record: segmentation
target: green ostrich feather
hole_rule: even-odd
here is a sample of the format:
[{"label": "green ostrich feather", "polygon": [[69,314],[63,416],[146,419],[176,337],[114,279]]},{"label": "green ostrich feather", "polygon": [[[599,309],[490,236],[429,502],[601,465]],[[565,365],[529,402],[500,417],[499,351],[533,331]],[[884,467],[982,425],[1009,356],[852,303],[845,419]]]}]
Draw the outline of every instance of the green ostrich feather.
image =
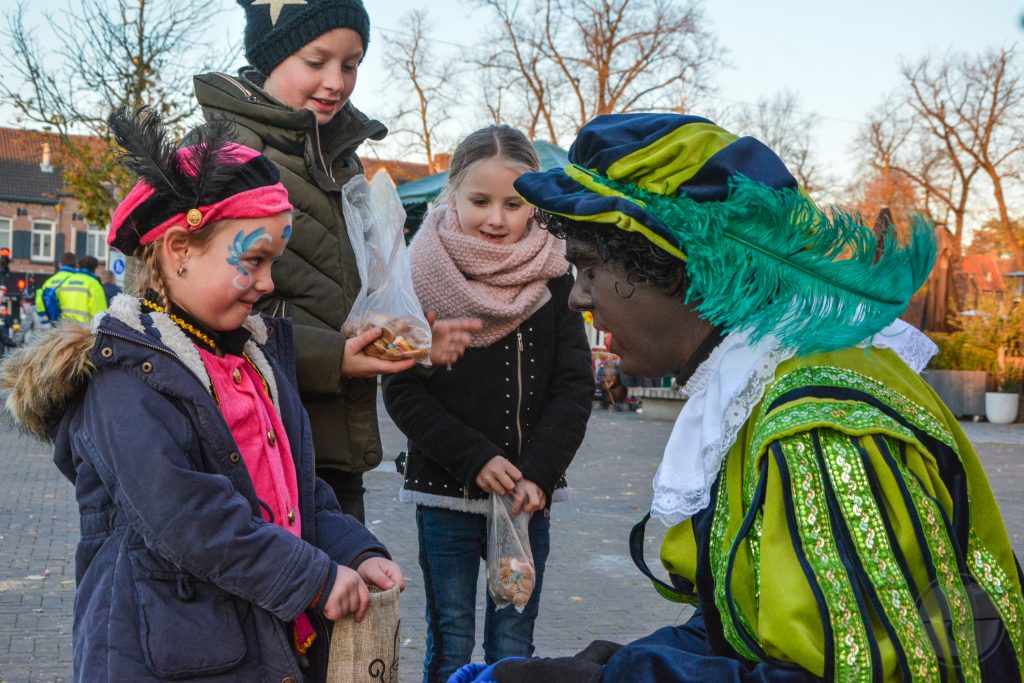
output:
[{"label": "green ostrich feather", "polygon": [[852,347],[883,329],[903,312],[934,266],[936,247],[933,226],[917,215],[912,221],[909,244],[901,246],[891,230],[884,236],[880,250],[875,231],[861,223],[859,215],[835,211],[830,219],[810,199],[794,190],[777,190],[738,175],[731,183],[729,199],[721,202],[697,202],[683,195],[670,197],[647,192],[635,186],[600,180],[646,204],[646,210],[670,230],[687,257],[687,275],[691,281],[685,297],[696,304],[701,316],[726,331],[748,330],[753,342],[770,333],[801,354]]}]

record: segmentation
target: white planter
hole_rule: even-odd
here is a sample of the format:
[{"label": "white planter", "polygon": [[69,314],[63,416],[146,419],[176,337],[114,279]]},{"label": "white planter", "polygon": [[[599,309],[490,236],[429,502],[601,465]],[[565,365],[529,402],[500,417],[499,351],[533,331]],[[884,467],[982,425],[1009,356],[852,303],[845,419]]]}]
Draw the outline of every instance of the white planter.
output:
[{"label": "white planter", "polygon": [[985,392],[985,413],[988,421],[995,424],[1009,424],[1015,422],[1018,413],[1019,401],[1019,394],[1015,393]]}]

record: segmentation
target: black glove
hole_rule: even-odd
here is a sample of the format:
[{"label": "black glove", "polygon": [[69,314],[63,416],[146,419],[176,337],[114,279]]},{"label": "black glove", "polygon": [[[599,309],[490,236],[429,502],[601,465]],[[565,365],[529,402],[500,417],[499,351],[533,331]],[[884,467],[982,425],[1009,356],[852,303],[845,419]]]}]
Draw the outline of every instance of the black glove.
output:
[{"label": "black glove", "polygon": [[523,660],[502,661],[495,665],[492,678],[499,683],[599,683],[604,665],[574,657],[560,657],[558,658],[534,658]]},{"label": "black glove", "polygon": [[606,664],[611,657],[623,646],[614,642],[603,640],[594,640],[585,649],[575,654],[574,658],[596,663],[602,665]]}]

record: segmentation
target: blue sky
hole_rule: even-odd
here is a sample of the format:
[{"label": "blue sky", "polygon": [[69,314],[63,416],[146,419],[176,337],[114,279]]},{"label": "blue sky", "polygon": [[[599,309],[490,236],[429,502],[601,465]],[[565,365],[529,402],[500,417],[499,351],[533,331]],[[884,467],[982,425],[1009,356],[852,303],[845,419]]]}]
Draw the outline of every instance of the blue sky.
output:
[{"label": "blue sky", "polygon": [[[860,122],[898,83],[900,60],[914,60],[929,53],[940,54],[951,49],[973,52],[1024,42],[1021,26],[1024,2],[1005,0],[977,0],[971,3],[946,0],[866,0],[852,1],[792,0],[705,0],[703,7],[719,43],[727,49],[731,67],[718,71],[715,109],[723,109],[790,89],[798,95],[801,108],[821,117],[815,133],[819,162],[837,176],[853,171],[852,144]],[[383,117],[391,108],[383,88],[382,37],[400,27],[402,15],[425,4],[420,0],[365,0],[373,25],[373,37],[353,100],[366,113]],[[485,29],[486,13],[457,0],[437,0],[429,5],[439,52],[454,55],[458,45],[472,45]],[[218,0],[222,9],[217,22],[205,35],[216,39],[217,47],[242,41],[243,10],[231,0]],[[67,8],[65,0],[34,0],[28,12],[31,19],[38,22],[43,10]],[[14,125],[7,109],[0,110],[0,125]],[[485,122],[465,117],[465,133]],[[13,0],[0,0],[0,7],[13,6]]]}]

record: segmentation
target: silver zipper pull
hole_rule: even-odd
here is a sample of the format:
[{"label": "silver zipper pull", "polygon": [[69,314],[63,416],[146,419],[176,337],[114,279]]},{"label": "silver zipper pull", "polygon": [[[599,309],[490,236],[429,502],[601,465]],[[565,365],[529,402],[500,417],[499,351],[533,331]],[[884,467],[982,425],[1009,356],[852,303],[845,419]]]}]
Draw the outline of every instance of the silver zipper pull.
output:
[{"label": "silver zipper pull", "polygon": [[523,336],[521,332],[517,330],[518,348],[518,349],[521,353],[524,349]]}]

